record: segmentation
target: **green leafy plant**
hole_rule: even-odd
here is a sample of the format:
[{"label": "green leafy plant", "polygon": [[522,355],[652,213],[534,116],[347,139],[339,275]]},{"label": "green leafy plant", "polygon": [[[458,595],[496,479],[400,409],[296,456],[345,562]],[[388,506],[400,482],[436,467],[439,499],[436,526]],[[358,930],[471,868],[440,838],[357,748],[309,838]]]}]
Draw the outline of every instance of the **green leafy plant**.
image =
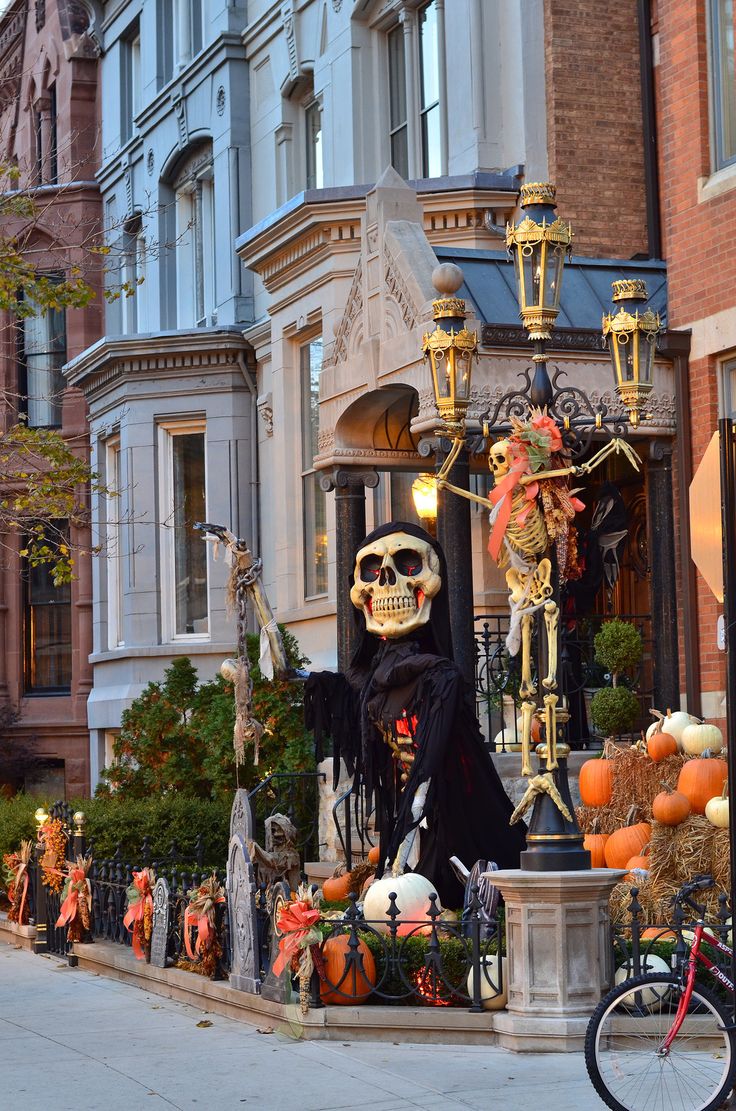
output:
[{"label": "green leafy plant", "polygon": [[617,619],[603,623],[594,640],[596,662],[611,673],[613,687],[618,686],[618,677],[620,673],[635,668],[642,658],[643,648],[641,635],[631,623]]},{"label": "green leafy plant", "polygon": [[614,687],[605,687],[596,692],[591,701],[590,711],[594,726],[603,736],[612,736],[629,732],[636,721],[640,711],[639,702],[635,694],[624,685]]},{"label": "green leafy plant", "polygon": [[[102,793],[120,793],[132,799],[177,793],[204,799],[230,796],[236,781],[232,741],[235,713],[233,687],[220,676],[200,684],[191,660],[181,656],[166,671],[162,682],[151,682],[123,716],[120,734],[114,744],[115,763],[103,773]],[[250,788],[273,772],[313,770],[314,762],[311,738],[303,726],[302,689],[298,683],[264,680],[258,667],[259,638],[250,636],[247,645],[253,683],[253,712],[266,729],[260,745],[260,763],[255,767],[250,760],[238,770],[240,787]],[[292,634],[282,628],[288,663],[297,669],[306,663]]]}]

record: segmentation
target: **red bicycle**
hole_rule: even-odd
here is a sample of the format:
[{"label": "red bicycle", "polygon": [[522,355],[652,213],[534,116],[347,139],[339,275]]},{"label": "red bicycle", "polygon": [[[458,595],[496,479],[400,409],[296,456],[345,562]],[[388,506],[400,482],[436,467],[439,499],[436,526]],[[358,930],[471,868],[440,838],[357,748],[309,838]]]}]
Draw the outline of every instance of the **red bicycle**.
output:
[{"label": "red bicycle", "polygon": [[728,975],[700,948],[703,943],[730,960],[733,950],[705,925],[705,909],[691,898],[694,892],[714,886],[711,876],[698,876],[679,891],[675,901],[694,910],[698,916],[693,931],[682,934],[688,951],[673,973],[651,973],[633,977],[618,985],[603,999],[592,1016],[587,1029],[585,1047],[586,1066],[595,1090],[612,1111],[716,1111],[732,1091],[736,1070],[736,1043],[731,1006],[695,980],[699,965],[733,996],[734,985]]}]

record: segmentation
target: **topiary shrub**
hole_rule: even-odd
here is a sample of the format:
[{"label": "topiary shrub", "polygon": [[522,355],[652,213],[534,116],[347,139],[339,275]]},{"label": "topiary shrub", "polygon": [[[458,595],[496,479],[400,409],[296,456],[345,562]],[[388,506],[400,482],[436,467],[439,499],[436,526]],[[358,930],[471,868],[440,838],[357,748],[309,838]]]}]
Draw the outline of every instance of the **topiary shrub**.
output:
[{"label": "topiary shrub", "polygon": [[621,686],[603,688],[596,692],[592,699],[590,708],[592,721],[597,730],[604,736],[612,736],[629,732],[636,721],[640,711],[639,702],[636,696],[629,688]]},{"label": "topiary shrub", "polygon": [[594,640],[596,662],[610,672],[612,677],[612,685],[616,688],[619,673],[635,667],[641,661],[643,647],[641,635],[631,623],[617,619],[603,623]]}]

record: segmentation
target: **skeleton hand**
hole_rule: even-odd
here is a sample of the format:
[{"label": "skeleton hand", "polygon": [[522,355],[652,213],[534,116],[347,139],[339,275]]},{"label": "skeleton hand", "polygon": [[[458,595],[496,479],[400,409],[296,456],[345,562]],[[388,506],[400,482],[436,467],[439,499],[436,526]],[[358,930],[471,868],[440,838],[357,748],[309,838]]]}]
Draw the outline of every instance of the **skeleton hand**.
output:
[{"label": "skeleton hand", "polygon": [[392,868],[392,875],[397,876],[404,873],[410,855],[414,846],[419,828],[427,828],[426,817],[419,821],[423,811],[431,781],[427,780],[417,788],[412,804],[411,811],[414,821],[420,823],[412,828],[401,844]]}]

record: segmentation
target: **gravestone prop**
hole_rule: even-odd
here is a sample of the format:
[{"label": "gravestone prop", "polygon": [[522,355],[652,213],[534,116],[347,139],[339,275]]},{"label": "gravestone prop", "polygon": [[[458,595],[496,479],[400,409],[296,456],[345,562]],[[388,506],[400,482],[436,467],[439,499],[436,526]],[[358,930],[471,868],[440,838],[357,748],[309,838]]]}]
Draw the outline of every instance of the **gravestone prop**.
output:
[{"label": "gravestone prop", "polygon": [[261,988],[258,955],[254,873],[245,841],[241,833],[237,832],[231,836],[228,855],[226,887],[230,925],[231,960],[230,983],[233,988],[259,995]]},{"label": "gravestone prop", "polygon": [[239,789],[235,791],[230,820],[230,839],[237,833],[241,836],[246,844],[253,840],[254,834],[254,824],[248,791],[244,789]]},{"label": "gravestone prop", "polygon": [[281,934],[278,930],[276,925],[278,917],[283,906],[291,901],[291,893],[288,883],[282,881],[273,885],[270,889],[271,899],[270,917],[271,939],[270,965],[268,973],[264,981],[261,993],[264,999],[280,1003],[288,1003],[292,1001],[291,973],[288,967],[280,976],[273,973],[273,965],[279,951],[278,947]]},{"label": "gravestone prop", "polygon": [[154,885],[153,894],[153,916],[150,959],[150,964],[157,967],[165,968],[166,964],[170,906],[169,901],[169,885],[165,878],[159,878]]}]

